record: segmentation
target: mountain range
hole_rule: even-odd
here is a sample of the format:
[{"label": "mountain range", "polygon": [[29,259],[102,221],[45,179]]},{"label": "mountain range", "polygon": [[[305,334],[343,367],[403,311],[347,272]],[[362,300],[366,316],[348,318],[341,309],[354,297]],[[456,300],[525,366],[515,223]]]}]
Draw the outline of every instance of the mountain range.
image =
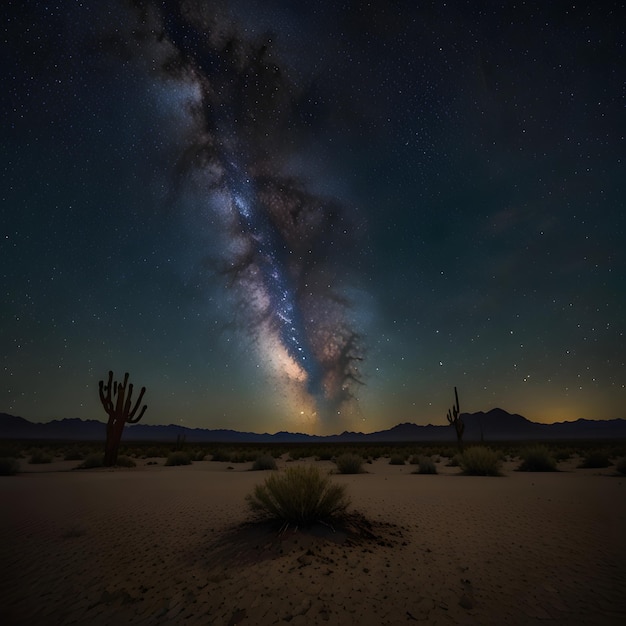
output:
[{"label": "mountain range", "polygon": [[[268,433],[239,432],[234,430],[190,428],[177,425],[161,425],[139,424],[128,425],[124,430],[123,441],[172,442],[183,435],[187,443],[225,442],[230,443],[293,443],[338,442],[342,443],[393,442],[455,442],[455,431],[450,425],[419,425],[412,423],[401,423],[389,429],[370,433],[352,432],[345,431],[341,434],[325,436],[286,432]],[[626,439],[626,419],[600,420],[580,419],[576,421],[545,424],[533,422],[518,414],[511,414],[499,407],[486,412],[468,413],[461,414],[465,424],[464,441],[569,440]],[[45,423],[34,423],[23,418],[0,412],[0,439],[22,440],[26,439],[72,441],[104,441],[106,434],[106,423],[95,420],[84,420],[76,418],[56,420]]]}]

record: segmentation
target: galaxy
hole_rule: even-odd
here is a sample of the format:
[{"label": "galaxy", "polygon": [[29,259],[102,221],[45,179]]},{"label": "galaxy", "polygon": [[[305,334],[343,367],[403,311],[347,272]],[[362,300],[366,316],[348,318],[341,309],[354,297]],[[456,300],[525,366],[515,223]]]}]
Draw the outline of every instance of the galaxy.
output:
[{"label": "galaxy", "polygon": [[552,6],[506,2],[497,7],[463,3],[312,3],[171,1],[8,3],[3,35],[2,93],[2,305],[0,410],[39,421],[62,417],[98,418],[98,382],[109,370],[130,371],[134,383],[147,386],[148,422],[265,432],[286,430],[327,434],[349,429],[370,432],[402,422],[443,423],[454,387],[459,387],[462,411],[488,410],[496,405],[542,422],[622,417],[626,398],[623,173],[623,41],[615,2]]}]

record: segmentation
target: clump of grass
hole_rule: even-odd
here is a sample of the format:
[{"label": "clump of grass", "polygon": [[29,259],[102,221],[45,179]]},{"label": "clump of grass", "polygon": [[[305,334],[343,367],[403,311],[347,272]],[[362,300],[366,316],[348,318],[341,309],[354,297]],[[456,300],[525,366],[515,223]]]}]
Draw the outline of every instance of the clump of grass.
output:
[{"label": "clump of grass", "polygon": [[536,445],[529,448],[522,452],[522,462],[518,469],[521,471],[538,472],[557,471],[557,463],[547,447],[542,445]]},{"label": "clump of grass", "polygon": [[335,462],[338,472],[342,474],[355,474],[362,473],[364,460],[360,455],[351,453],[343,453],[336,458]]},{"label": "clump of grass", "polygon": [[0,476],[11,476],[17,474],[19,471],[19,463],[16,458],[8,457],[0,458]]},{"label": "clump of grass", "polygon": [[266,454],[257,457],[253,463],[252,470],[256,471],[269,470],[276,470],[277,466],[276,462],[273,456]]},{"label": "clump of grass", "polygon": [[104,454],[89,454],[84,460],[76,469],[89,469],[103,467],[104,461]]},{"label": "clump of grass", "polygon": [[52,462],[52,457],[48,453],[41,449],[34,449],[28,461],[31,464],[46,464]]},{"label": "clump of grass", "polygon": [[617,472],[623,475],[626,475],[626,457],[625,457],[621,459],[616,463],[616,468]]},{"label": "clump of grass", "polygon": [[136,467],[136,463],[133,458],[130,457],[125,455],[119,455],[117,458],[115,465],[121,467]]},{"label": "clump of grass", "polygon": [[599,450],[593,450],[588,452],[582,462],[580,463],[579,468],[605,468],[610,466],[611,462],[606,451],[601,449]]},{"label": "clump of grass", "polygon": [[344,514],[350,502],[345,494],[346,486],[333,483],[328,475],[322,475],[319,469],[311,465],[304,465],[289,468],[283,473],[275,473],[270,475],[263,484],[255,486],[253,493],[246,498],[251,509],[260,516],[278,520],[284,523],[306,526],[319,521],[325,522]]},{"label": "clump of grass", "polygon": [[417,470],[413,473],[422,474],[437,474],[438,472],[435,463],[431,457],[427,456],[423,456],[419,458],[417,465],[418,465]]},{"label": "clump of grass", "polygon": [[192,463],[192,461],[188,453],[178,450],[169,453],[165,463],[166,466],[173,466],[188,465]]},{"label": "clump of grass", "polygon": [[397,454],[393,454],[390,458],[389,464],[392,465],[404,465],[405,463],[405,459],[403,455]]},{"label": "clump of grass", "polygon": [[215,449],[211,454],[211,460],[218,462],[231,462],[231,458],[232,454],[231,451],[223,449]]},{"label": "clump of grass", "polygon": [[65,452],[64,457],[64,461],[69,461],[84,460],[85,456],[82,451],[78,448],[71,448]]},{"label": "clump of grass", "polygon": [[465,450],[459,459],[459,463],[464,474],[468,475],[491,476],[499,476],[501,462],[500,455],[495,451],[489,448],[482,446],[473,446]]}]

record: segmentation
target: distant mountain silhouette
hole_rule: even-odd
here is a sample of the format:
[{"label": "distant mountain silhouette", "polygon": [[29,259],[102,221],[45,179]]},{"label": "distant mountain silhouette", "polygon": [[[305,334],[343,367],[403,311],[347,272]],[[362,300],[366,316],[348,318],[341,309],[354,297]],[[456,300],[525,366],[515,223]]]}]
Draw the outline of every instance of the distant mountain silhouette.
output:
[{"label": "distant mountain silhouette", "polygon": [[[245,432],[223,429],[214,430],[168,425],[135,424],[126,427],[123,436],[124,442],[139,441],[172,442],[182,435],[188,443],[216,442],[237,443],[273,443],[322,442],[364,443],[371,442],[456,442],[454,429],[448,425],[419,425],[412,423],[401,423],[389,429],[371,433],[349,432],[327,436],[309,435],[300,433],[278,432],[274,434]],[[482,441],[552,440],[561,439],[626,439],[626,419],[592,420],[580,419],[576,421],[545,424],[533,422],[517,414],[511,414],[500,408],[495,408],[487,412],[468,413],[462,414],[465,425],[464,441],[471,442]],[[106,424],[97,420],[65,419],[42,423],[34,423],[20,417],[0,413],[0,439],[23,439],[81,441],[105,441]]]}]

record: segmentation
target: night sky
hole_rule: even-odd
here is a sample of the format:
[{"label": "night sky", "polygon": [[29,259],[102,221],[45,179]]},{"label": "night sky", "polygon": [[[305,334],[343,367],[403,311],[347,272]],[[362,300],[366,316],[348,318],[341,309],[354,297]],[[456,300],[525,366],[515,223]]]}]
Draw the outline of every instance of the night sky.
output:
[{"label": "night sky", "polygon": [[624,149],[624,9],[619,2],[460,2],[234,0],[169,2],[34,1],[9,2],[2,7],[0,223],[0,410],[36,421],[67,417],[106,419],[96,390],[109,371],[147,389],[145,423],[272,432],[284,430],[326,434],[347,430],[376,431],[404,421],[443,424],[457,385],[463,412],[501,407],[539,422],[626,417],[626,225]]}]

